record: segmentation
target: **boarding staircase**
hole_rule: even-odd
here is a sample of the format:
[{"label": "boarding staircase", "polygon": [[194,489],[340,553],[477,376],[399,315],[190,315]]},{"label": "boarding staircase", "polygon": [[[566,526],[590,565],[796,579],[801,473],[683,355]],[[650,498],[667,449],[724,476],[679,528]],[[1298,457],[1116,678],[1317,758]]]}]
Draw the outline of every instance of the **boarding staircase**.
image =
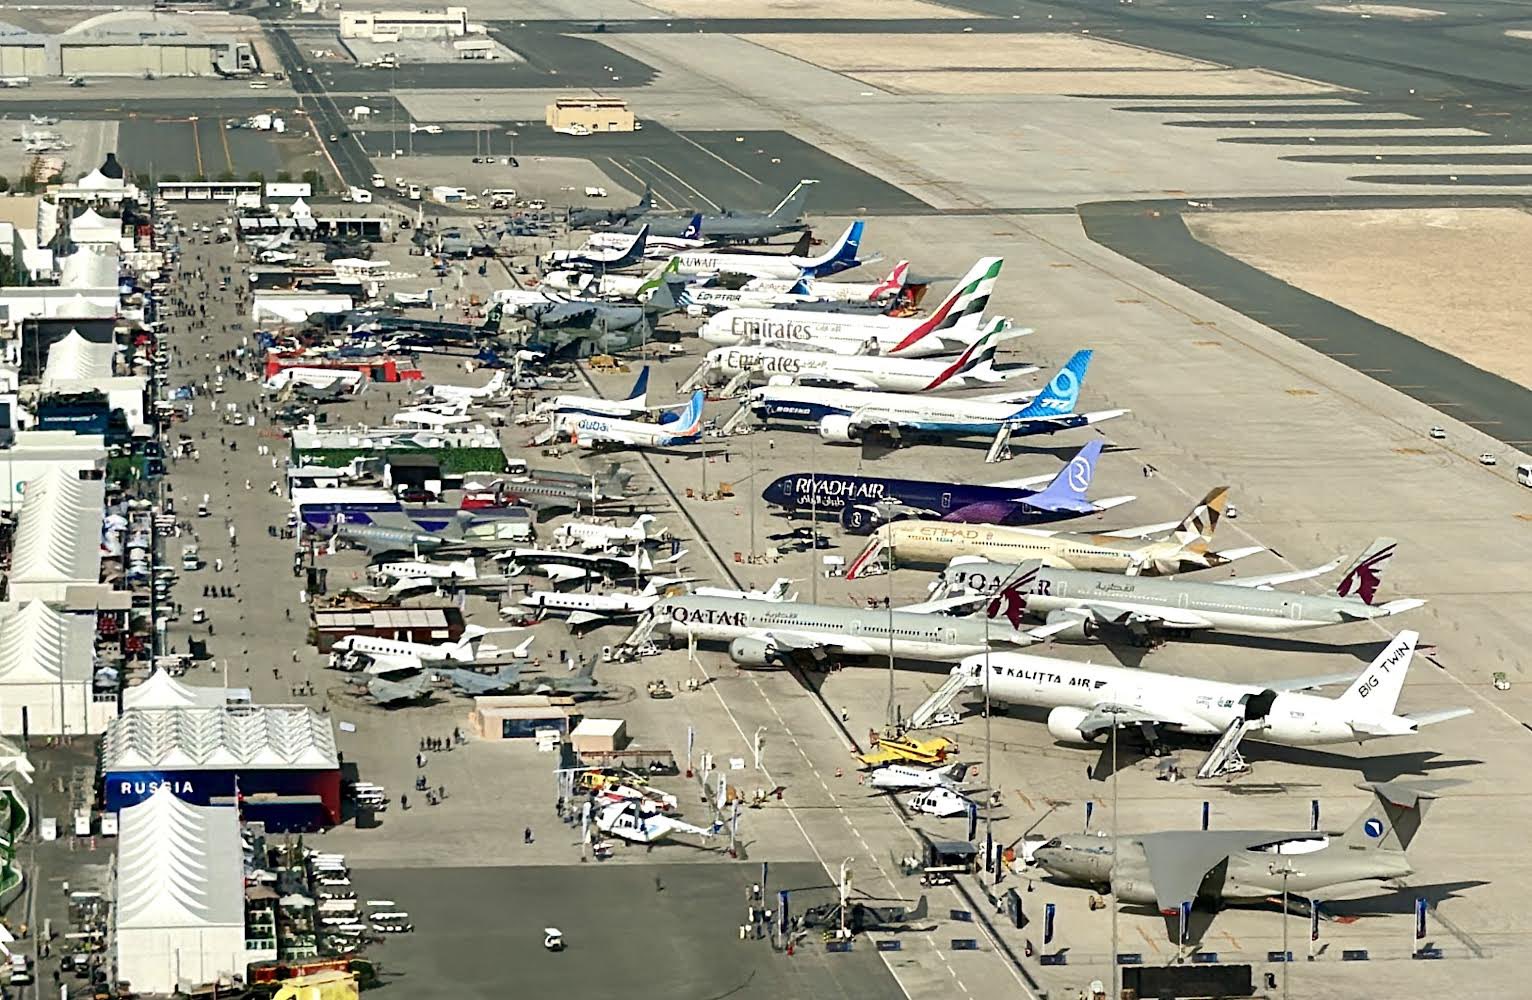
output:
[{"label": "boarding staircase", "polygon": [[724,387],[715,394],[715,398],[723,399],[736,397],[747,389],[755,372],[747,370],[737,374],[726,383]]},{"label": "boarding staircase", "polygon": [[985,464],[992,464],[1007,461],[1012,457],[1009,445],[1013,429],[1010,424],[1003,424],[998,431],[985,457]]},{"label": "boarding staircase", "polygon": [[908,718],[908,727],[914,729],[922,729],[931,725],[934,719],[948,708],[962,690],[972,685],[976,679],[959,668],[949,675],[939,688],[915,709]]},{"label": "boarding staircase", "polygon": [[679,395],[685,395],[690,393],[694,390],[705,385],[712,366],[705,358],[687,379],[680,384]]},{"label": "boarding staircase", "polygon": [[752,416],[748,402],[741,404],[734,414],[730,416],[720,429],[720,433],[724,435],[732,435],[748,433],[752,430],[751,423]]},{"label": "boarding staircase", "polygon": [[1196,777],[1200,780],[1212,779],[1250,770],[1249,765],[1239,752],[1239,743],[1251,728],[1260,728],[1264,720],[1251,720],[1241,716],[1233,720],[1221,735],[1213,748],[1199,767]]},{"label": "boarding staircase", "polygon": [[658,623],[658,617],[651,611],[644,614],[629,634],[618,646],[618,651],[628,657],[642,657],[655,655],[660,651],[654,641],[654,636]]}]

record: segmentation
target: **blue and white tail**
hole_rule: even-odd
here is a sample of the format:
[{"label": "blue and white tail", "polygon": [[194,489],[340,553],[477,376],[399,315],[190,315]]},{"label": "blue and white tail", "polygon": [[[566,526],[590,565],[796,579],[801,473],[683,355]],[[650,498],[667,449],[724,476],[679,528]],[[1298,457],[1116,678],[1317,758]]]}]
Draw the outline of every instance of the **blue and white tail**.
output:
[{"label": "blue and white tail", "polygon": [[1013,416],[1019,418],[1028,418],[1069,415],[1075,412],[1079,396],[1093,353],[1087,349],[1075,353],[1053,378],[1039,395]]},{"label": "blue and white tail", "polygon": [[642,408],[646,406],[646,395],[650,369],[648,365],[644,365],[641,370],[633,386],[629,396],[624,400],[637,408]]},{"label": "blue and white tail", "polygon": [[1104,441],[1097,439],[1087,443],[1043,490],[1027,498],[1027,505],[1045,510],[1090,512],[1095,510],[1095,505],[1086,497],[1094,476],[1096,462],[1104,448]]},{"label": "blue and white tail", "polygon": [[702,239],[702,227],[703,215],[700,213],[695,213],[681,234],[681,239],[698,240]]},{"label": "blue and white tail", "polygon": [[808,277],[825,277],[856,266],[859,262],[858,254],[864,228],[864,221],[858,220],[853,222],[834,245],[824,255],[805,261],[802,270],[802,275]]}]

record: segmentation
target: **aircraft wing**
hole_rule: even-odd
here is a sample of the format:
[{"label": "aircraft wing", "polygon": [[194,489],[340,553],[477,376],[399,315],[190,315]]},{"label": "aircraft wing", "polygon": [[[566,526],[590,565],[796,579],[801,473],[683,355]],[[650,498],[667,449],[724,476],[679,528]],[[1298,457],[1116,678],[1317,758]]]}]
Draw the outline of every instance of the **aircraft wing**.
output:
[{"label": "aircraft wing", "polygon": [[828,646],[853,655],[870,655],[873,651],[865,641],[844,637],[832,643],[826,641],[818,636],[798,632],[770,629],[772,630],[758,630],[745,634],[750,638],[774,645],[777,649],[791,652],[815,649]]},{"label": "aircraft wing", "polygon": [[1150,834],[1137,838],[1147,862],[1159,909],[1166,914],[1177,914],[1183,902],[1195,900],[1208,873],[1235,852],[1288,838],[1292,834],[1270,831],[1174,831]]},{"label": "aircraft wing", "polygon": [[1197,629],[1213,627],[1213,623],[1204,617],[1190,610],[1164,606],[1139,605],[1134,603],[1092,599],[1080,602],[1073,610],[1086,613],[1098,622],[1122,626],[1143,625],[1157,625],[1178,628]]},{"label": "aircraft wing", "polygon": [[1334,570],[1341,565],[1341,560],[1337,559],[1322,566],[1262,576],[1235,578],[1217,581],[1210,581],[1230,586],[1259,589],[1266,589],[1281,584],[1314,578]]},{"label": "aircraft wing", "polygon": [[1079,723],[1080,732],[1088,737],[1111,730],[1114,725],[1165,725],[1195,728],[1203,725],[1201,720],[1176,710],[1158,706],[1148,709],[1143,709],[1103,702],[1091,710]]}]

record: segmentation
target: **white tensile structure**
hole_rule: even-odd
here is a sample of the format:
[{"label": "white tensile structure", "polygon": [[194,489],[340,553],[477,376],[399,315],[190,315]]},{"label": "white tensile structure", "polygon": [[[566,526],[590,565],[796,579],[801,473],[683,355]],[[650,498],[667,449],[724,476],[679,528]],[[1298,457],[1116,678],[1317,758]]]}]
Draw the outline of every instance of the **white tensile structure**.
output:
[{"label": "white tensile structure", "polygon": [[106,485],[102,479],[80,479],[77,473],[56,467],[25,483],[8,580],[8,598],[15,602],[40,601],[63,602],[69,587],[96,584],[100,580],[102,524]]},{"label": "white tensile structure", "polygon": [[90,616],[60,614],[39,600],[23,605],[0,605],[0,671],[0,732],[13,735],[25,731],[30,735],[75,735],[103,733],[117,714],[115,696],[98,700],[93,696],[95,620]]},{"label": "white tensile structure", "polygon": [[251,691],[243,689],[189,685],[176,679],[164,670],[155,670],[143,683],[124,689],[122,698],[124,711],[140,709],[219,708],[231,703],[249,703]]},{"label": "white tensile structure", "polygon": [[141,803],[121,810],[117,862],[117,905],[115,909],[118,978],[130,983],[135,993],[167,994],[234,974],[243,975],[246,967],[242,844],[235,806],[199,806],[184,802],[164,786]]}]

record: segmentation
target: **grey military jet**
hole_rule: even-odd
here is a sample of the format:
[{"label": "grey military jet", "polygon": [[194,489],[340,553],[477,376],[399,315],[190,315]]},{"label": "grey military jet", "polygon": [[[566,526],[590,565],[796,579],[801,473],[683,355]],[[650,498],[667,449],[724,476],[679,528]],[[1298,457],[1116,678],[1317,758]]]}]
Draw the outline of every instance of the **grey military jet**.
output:
[{"label": "grey military jet", "polygon": [[653,206],[652,192],[647,183],[642,196],[636,205],[625,208],[615,209],[571,208],[568,213],[568,226],[573,229],[607,228],[624,225],[649,214]]},{"label": "grey military jet", "polygon": [[[764,212],[727,210],[717,213],[701,213],[700,232],[709,244],[761,241],[771,237],[807,229],[808,225],[802,214],[811,186],[819,182],[804,178],[774,207]],[[659,215],[651,210],[613,225],[595,227],[636,233],[640,225],[648,225],[650,236],[672,238],[686,237],[698,214],[689,209],[678,213]]]},{"label": "grey military jet", "polygon": [[595,662],[584,663],[577,672],[562,674],[523,674],[523,662],[514,662],[502,665],[493,674],[460,668],[435,671],[436,675],[464,694],[471,696],[499,693],[532,694],[573,697],[579,699],[598,697],[608,689],[593,677]]},{"label": "grey military jet", "polygon": [[1372,792],[1375,799],[1344,832],[1257,830],[1170,831],[1112,837],[1102,834],[1075,834],[1055,838],[1032,850],[1030,863],[1063,880],[1111,891],[1117,903],[1152,905],[1168,916],[1180,915],[1183,905],[1204,902],[1216,909],[1223,905],[1259,903],[1288,894],[1320,901],[1343,886],[1405,877],[1414,871],[1406,853],[1437,791],[1465,782],[1454,780],[1423,781],[1361,783],[1356,787]]}]

